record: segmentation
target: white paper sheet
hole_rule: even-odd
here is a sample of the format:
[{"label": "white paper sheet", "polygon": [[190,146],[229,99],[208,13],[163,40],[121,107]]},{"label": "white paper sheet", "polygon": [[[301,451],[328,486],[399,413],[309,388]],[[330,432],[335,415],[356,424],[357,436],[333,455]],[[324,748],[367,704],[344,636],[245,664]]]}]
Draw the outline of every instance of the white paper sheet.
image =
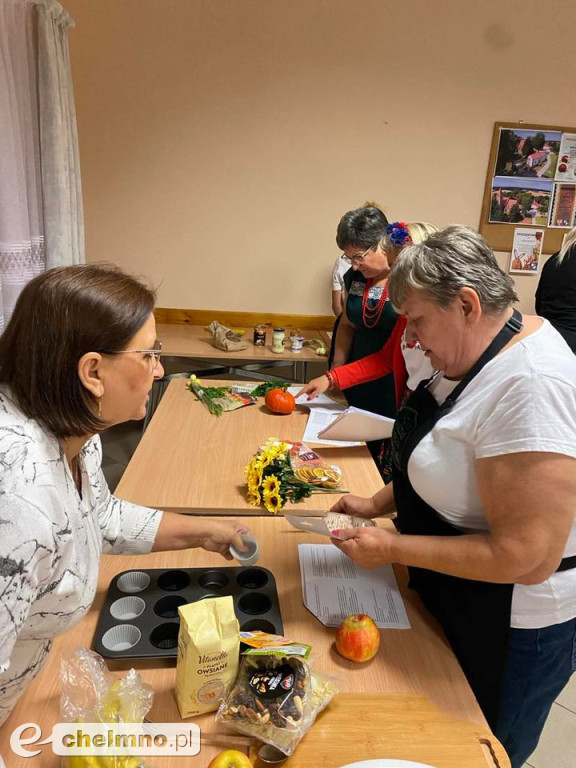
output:
[{"label": "white paper sheet", "polygon": [[391,437],[395,419],[390,418],[351,406],[331,420],[324,429],[320,429],[317,434],[318,440],[323,441],[327,438],[332,441],[350,441],[355,440],[364,442],[383,439]]},{"label": "white paper sheet", "polygon": [[392,567],[387,565],[374,570],[364,570],[357,566],[333,545],[298,544],[303,598],[304,605],[326,626],[338,626],[348,616],[355,613],[364,613],[371,616],[379,628],[410,629],[410,624]]},{"label": "white paper sheet", "polygon": [[335,440],[327,439],[319,437],[319,433],[326,429],[333,421],[337,413],[334,409],[316,408],[312,408],[310,412],[302,440],[305,444],[319,443],[323,445],[338,447],[345,447],[362,445],[364,443],[355,441]]},{"label": "white paper sheet", "polygon": [[[308,401],[306,393],[296,399],[297,405],[301,405],[311,409],[319,407],[332,410],[335,414],[346,410],[347,406],[334,400],[325,394],[321,394],[312,400]],[[302,386],[290,386],[287,391],[291,393],[294,397],[302,388]]]}]

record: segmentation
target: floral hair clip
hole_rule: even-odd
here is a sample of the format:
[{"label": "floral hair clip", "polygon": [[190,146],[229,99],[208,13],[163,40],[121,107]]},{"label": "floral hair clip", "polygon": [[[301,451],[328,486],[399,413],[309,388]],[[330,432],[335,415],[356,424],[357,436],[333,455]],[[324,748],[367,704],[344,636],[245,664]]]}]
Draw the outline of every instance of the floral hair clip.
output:
[{"label": "floral hair clip", "polygon": [[404,246],[410,244],[412,241],[405,222],[394,222],[388,225],[386,231],[389,236],[392,243],[397,246]]}]

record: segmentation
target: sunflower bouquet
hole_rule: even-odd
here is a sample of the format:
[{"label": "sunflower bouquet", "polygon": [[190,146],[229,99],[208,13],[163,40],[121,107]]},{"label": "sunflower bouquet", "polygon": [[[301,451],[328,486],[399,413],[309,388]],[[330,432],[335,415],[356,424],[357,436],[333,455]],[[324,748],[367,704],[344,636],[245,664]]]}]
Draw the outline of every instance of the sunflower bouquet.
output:
[{"label": "sunflower bouquet", "polygon": [[270,438],[259,450],[245,469],[247,480],[247,492],[246,496],[248,503],[254,506],[263,505],[268,512],[275,515],[282,509],[286,502],[296,503],[316,492],[337,493],[348,493],[340,488],[341,474],[337,467],[306,466],[306,462],[298,461],[302,465],[295,468],[292,461],[295,445],[281,441],[276,438]]}]

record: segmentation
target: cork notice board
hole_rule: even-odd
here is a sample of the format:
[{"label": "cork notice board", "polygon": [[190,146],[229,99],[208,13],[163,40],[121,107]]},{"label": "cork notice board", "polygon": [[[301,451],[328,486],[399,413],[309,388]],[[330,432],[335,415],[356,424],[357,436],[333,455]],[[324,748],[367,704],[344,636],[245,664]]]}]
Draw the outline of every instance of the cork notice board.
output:
[{"label": "cork notice board", "polygon": [[544,230],[542,253],[549,254],[559,251],[564,236],[576,223],[576,128],[525,123],[510,123],[496,122],[494,129],[483,200],[479,231],[495,251],[511,251],[516,229],[525,227]]}]

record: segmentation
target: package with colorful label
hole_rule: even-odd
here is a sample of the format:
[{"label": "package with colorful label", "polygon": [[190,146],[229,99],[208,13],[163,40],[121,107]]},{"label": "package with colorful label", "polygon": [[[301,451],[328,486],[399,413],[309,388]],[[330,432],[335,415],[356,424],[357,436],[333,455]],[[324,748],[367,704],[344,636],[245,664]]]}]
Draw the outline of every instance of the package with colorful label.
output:
[{"label": "package with colorful label", "polygon": [[300,480],[308,484],[326,488],[335,488],[339,487],[342,479],[342,473],[340,468],[336,465],[326,465],[323,459],[318,453],[303,442],[295,442],[285,441],[290,447],[290,462],[296,476]]},{"label": "package with colorful label", "polygon": [[311,671],[306,659],[310,652],[310,646],[295,643],[289,646],[270,647],[261,649],[250,649],[244,653],[241,659],[239,674],[225,702],[220,705],[216,720],[232,729],[254,737],[281,750],[286,755],[291,755],[301,738],[312,725],[318,713],[326,706],[337,692],[332,682]]},{"label": "package with colorful label", "polygon": [[177,702],[182,718],[190,717],[217,709],[237,675],[239,651],[239,624],[235,614],[232,595],[222,597],[205,599],[179,607],[180,623],[175,690]]}]

